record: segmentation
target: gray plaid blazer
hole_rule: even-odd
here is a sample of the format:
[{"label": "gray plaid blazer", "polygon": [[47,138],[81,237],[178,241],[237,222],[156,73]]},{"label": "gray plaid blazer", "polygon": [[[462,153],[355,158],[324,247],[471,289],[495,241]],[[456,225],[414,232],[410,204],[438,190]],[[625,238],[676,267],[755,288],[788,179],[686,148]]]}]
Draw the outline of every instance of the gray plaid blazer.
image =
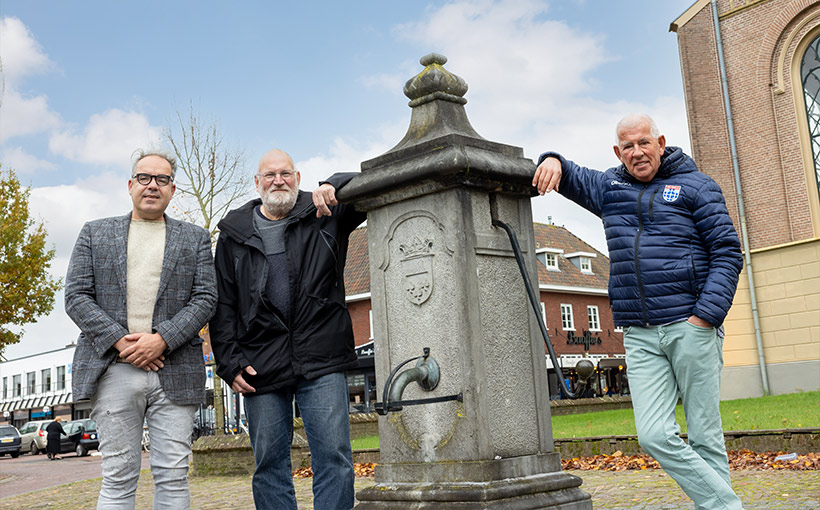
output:
[{"label": "gray plaid blazer", "polygon": [[[89,399],[95,394],[98,380],[119,354],[112,346],[127,333],[126,284],[127,240],[131,217],[130,213],[125,216],[93,220],[83,226],[72,253],[66,277],[65,311],[81,330],[72,365],[72,389],[75,399]],[[153,315],[153,330],[161,335],[168,345],[163,368],[158,372],[163,389],[175,404],[196,404],[204,402],[205,392],[204,360],[199,332],[214,313],[217,299],[214,268],[209,234],[203,228],[166,217],[166,241],[159,288]]]}]

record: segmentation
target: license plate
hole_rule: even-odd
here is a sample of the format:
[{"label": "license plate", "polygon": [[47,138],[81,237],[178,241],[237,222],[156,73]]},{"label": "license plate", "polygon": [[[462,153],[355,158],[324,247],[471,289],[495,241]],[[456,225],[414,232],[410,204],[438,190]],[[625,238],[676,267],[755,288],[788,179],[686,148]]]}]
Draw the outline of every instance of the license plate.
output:
[{"label": "license plate", "polygon": [[2,440],[0,442],[5,443],[9,443],[13,442],[13,438],[2,438]]}]

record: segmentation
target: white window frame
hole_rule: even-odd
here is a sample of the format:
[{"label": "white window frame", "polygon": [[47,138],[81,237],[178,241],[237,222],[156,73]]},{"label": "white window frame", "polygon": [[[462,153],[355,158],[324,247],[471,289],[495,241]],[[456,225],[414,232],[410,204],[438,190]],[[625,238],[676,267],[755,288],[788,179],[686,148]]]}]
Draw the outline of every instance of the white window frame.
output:
[{"label": "white window frame", "polygon": [[58,366],[56,369],[55,390],[65,390],[66,386],[66,366]]},{"label": "white window frame", "polygon": [[543,320],[545,326],[548,330],[547,322],[546,309],[544,301],[540,302],[540,306]]},{"label": "white window frame", "polygon": [[585,273],[592,274],[591,261],[591,259],[587,257],[580,257],[579,260],[579,264],[581,272]]},{"label": "white window frame", "polygon": [[41,369],[41,388],[42,392],[48,392],[52,390],[51,368],[46,369]]},{"label": "white window frame", "polygon": [[587,305],[588,320],[589,330],[598,332],[601,331],[600,322],[600,316],[598,306],[594,305]]},{"label": "white window frame", "polygon": [[27,395],[37,394],[36,375],[36,371],[26,372],[26,385]]},{"label": "white window frame", "polygon": [[558,257],[563,255],[564,250],[550,247],[538,248],[536,251],[536,255],[548,271],[560,271],[558,260]]},{"label": "white window frame", "polygon": [[573,312],[571,304],[567,304],[561,303],[561,313],[562,329],[565,331],[575,331],[574,322]]},{"label": "white window frame", "polygon": [[12,398],[20,397],[24,396],[22,391],[23,387],[22,382],[22,374],[16,374],[12,376]]},{"label": "white window frame", "polygon": [[372,307],[369,311],[369,339],[372,340],[374,339],[373,330],[373,312]]}]

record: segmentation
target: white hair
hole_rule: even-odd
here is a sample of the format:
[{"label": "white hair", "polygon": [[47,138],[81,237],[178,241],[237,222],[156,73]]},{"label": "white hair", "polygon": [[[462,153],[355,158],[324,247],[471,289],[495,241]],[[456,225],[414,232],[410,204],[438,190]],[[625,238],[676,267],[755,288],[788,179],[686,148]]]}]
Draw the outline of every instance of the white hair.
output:
[{"label": "white hair", "polygon": [[620,131],[625,128],[635,127],[644,123],[649,123],[650,133],[653,138],[659,138],[661,135],[657,125],[653,119],[649,115],[642,113],[633,113],[624,117],[617,123],[615,132],[616,136],[616,144],[620,144]]}]

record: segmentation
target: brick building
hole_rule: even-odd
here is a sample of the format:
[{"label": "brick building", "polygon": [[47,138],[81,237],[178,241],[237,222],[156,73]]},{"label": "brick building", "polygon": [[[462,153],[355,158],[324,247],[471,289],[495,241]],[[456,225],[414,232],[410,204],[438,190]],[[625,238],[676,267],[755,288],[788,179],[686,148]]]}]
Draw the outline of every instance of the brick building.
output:
[{"label": "brick building", "polygon": [[[562,227],[535,223],[534,228],[542,314],[554,346],[564,378],[575,382],[574,368],[579,359],[591,359],[598,369],[598,376],[591,387],[596,394],[624,394],[629,391],[625,373],[623,338],[621,330],[615,328],[608,299],[609,259]],[[376,381],[373,365],[374,339],[372,334],[367,229],[363,227],[353,232],[350,238],[345,276],[348,309],[352,318],[355,342],[361,365],[360,371],[348,374],[352,404],[363,410],[371,410],[376,398]],[[551,398],[559,398],[558,373],[545,352],[545,360],[548,371]]]},{"label": "brick building", "polygon": [[[771,394],[820,389],[820,183],[820,2],[809,0],[717,0],[717,25],[711,0],[699,0],[670,25],[678,37],[692,151],[700,170],[714,178],[723,189],[731,215],[745,245],[746,264],[733,306],[726,321],[722,399],[762,395],[766,386]],[[723,76],[726,82],[728,102],[724,100]]]}]

